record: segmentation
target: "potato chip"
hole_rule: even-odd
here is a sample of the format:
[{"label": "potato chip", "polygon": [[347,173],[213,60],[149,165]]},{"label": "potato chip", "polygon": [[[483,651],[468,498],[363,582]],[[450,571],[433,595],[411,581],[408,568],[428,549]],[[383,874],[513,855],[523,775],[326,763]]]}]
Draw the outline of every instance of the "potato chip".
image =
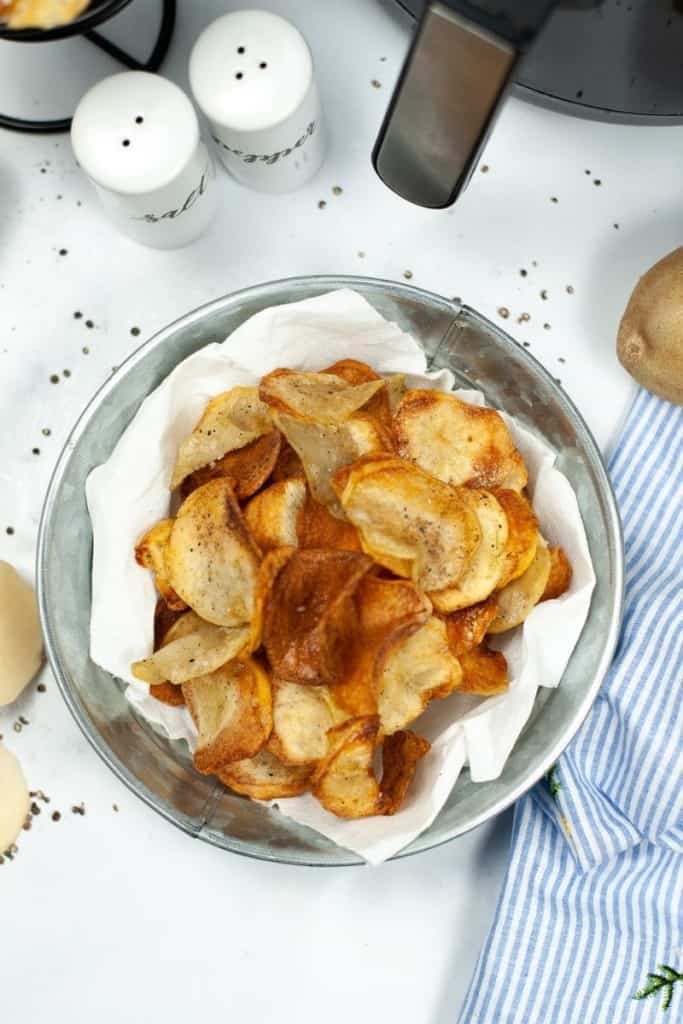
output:
[{"label": "potato chip", "polygon": [[540,535],[533,560],[526,572],[497,593],[496,598],[498,609],[497,615],[489,627],[488,633],[495,634],[509,630],[521,624],[541,599],[549,579],[551,568],[551,557],[546,543]]},{"label": "potato chip", "polygon": [[503,419],[495,410],[471,405],[450,394],[437,391],[416,389],[407,391],[396,411],[394,419],[399,453],[439,479],[450,484],[489,489],[500,487],[521,491],[527,483],[527,473],[524,463],[511,438]]},{"label": "potato chip", "polygon": [[88,7],[90,0],[10,0],[9,5],[0,6],[0,22],[5,21],[10,29],[15,30],[30,28],[36,28],[46,30],[66,24],[76,18]]},{"label": "potato chip", "polygon": [[389,736],[384,740],[382,752],[383,769],[381,782],[382,798],[382,814],[393,815],[400,809],[404,802],[409,787],[413,779],[418,761],[427,754],[431,748],[430,742],[409,731],[399,731]]},{"label": "potato chip", "polygon": [[359,530],[364,551],[397,575],[409,578],[428,593],[443,590],[458,583],[481,542],[481,528],[469,500],[462,497],[462,491],[444,484],[409,463],[392,457],[372,456],[360,460],[334,477],[333,482],[346,516]]},{"label": "potato chip", "polygon": [[557,598],[567,591],[570,585],[572,576],[572,568],[563,549],[559,547],[553,547],[549,549],[551,564],[549,577],[540,600],[543,601]]},{"label": "potato chip", "polygon": [[326,732],[349,716],[336,705],[330,687],[304,685],[284,680],[274,679],[272,684],[273,696],[273,730],[267,746],[283,763],[296,765],[316,763],[326,755],[328,742]]},{"label": "potato chip", "polygon": [[189,474],[220,459],[228,453],[242,448],[262,435],[271,432],[273,427],[267,406],[259,399],[257,387],[236,387],[220,394],[209,401],[198,423],[191,434],[181,445],[170,483],[171,491],[179,486]]},{"label": "potato chip", "polygon": [[249,637],[249,627],[245,625],[231,628],[220,627],[204,621],[192,611],[188,611],[177,620],[166,633],[161,647],[150,657],[132,664],[131,671],[136,678],[150,684],[173,683],[177,685],[192,678],[210,673],[242,653],[246,653]]},{"label": "potato chip", "polygon": [[253,613],[257,570],[260,559],[259,552],[247,529],[229,482],[224,479],[214,479],[198,488],[182,504],[177,514],[166,551],[166,561],[171,585],[183,600],[205,620],[217,625],[234,626],[249,622]]},{"label": "potato chip", "polygon": [[275,675],[290,681],[313,684],[331,683],[342,677],[348,657],[350,645],[358,620],[352,594],[373,563],[366,556],[352,552],[311,549],[295,552],[278,575],[267,602],[264,617],[263,642]]},{"label": "potato chip", "polygon": [[309,423],[330,424],[342,423],[363,406],[380,390],[384,388],[384,381],[377,377],[356,385],[347,383],[344,379],[328,372],[322,373],[302,372],[285,369],[278,369],[262,378],[258,396],[273,410],[290,415]]},{"label": "potato chip", "polygon": [[267,553],[258,569],[254,600],[254,609],[250,625],[249,644],[249,651],[254,652],[261,646],[263,638],[263,626],[266,603],[269,599],[279,573],[294,552],[294,547],[280,547]]},{"label": "potato chip", "polygon": [[276,482],[294,477],[305,477],[303,466],[298,454],[285,438],[281,434],[281,441],[280,450],[272,474],[272,481]]},{"label": "potato chip", "polygon": [[360,551],[361,545],[358,533],[352,524],[335,516],[308,493],[299,514],[297,525],[297,536],[298,546],[302,548],[327,548],[339,550]]},{"label": "potato chip", "polygon": [[312,778],[312,792],[325,809],[341,818],[358,818],[380,813],[382,808],[380,788],[374,772],[373,762],[379,729],[379,718],[375,715],[354,718],[330,729],[328,733],[328,752],[316,769]]},{"label": "potato chip", "polygon": [[483,640],[491,623],[495,619],[498,609],[495,594],[484,601],[462,610],[452,613],[445,618],[449,646],[453,655],[458,658],[465,652],[478,646]]},{"label": "potato chip", "polygon": [[224,767],[217,773],[221,782],[235,792],[255,799],[268,800],[297,796],[307,791],[312,771],[310,767],[285,765],[269,750],[263,749],[252,758],[232,763]]},{"label": "potato chip", "polygon": [[[363,413],[372,418],[384,433],[386,449],[394,451],[392,410],[389,391],[390,380],[385,381],[385,387],[380,388],[362,407]],[[380,376],[365,363],[352,359],[343,359],[322,371],[323,373],[336,375],[352,385],[358,385],[366,382],[382,380]],[[395,396],[396,386],[392,381],[392,391]]]},{"label": "potato chip", "polygon": [[173,519],[164,519],[154,525],[141,539],[135,547],[135,561],[141,566],[149,569],[154,573],[156,587],[169,609],[180,611],[185,609],[187,605],[176,593],[168,581],[167,574],[166,555],[167,547],[173,525]]},{"label": "potato chip", "polygon": [[212,774],[230,763],[253,757],[264,745],[272,729],[272,712],[270,684],[266,673],[255,660],[232,661],[214,672],[191,680],[183,684],[183,694],[198,732],[197,745],[194,754],[194,765],[203,774]]},{"label": "potato chip", "polygon": [[183,481],[180,487],[182,501],[199,486],[214,478],[221,477],[228,479],[238,500],[242,501],[254,495],[269,478],[275,467],[280,451],[282,435],[276,430],[272,430],[243,447],[229,452],[221,458],[189,474]]},{"label": "potato chip", "polygon": [[181,686],[167,682],[163,682],[158,684],[151,684],[149,688],[150,695],[160,702],[169,706],[185,706],[185,701]]},{"label": "potato chip", "polygon": [[251,499],[245,508],[244,516],[251,535],[261,550],[265,552],[274,548],[285,546],[296,546],[298,542],[298,522],[308,494],[305,479],[293,477],[272,484]]},{"label": "potato chip", "polygon": [[538,522],[528,501],[523,495],[509,489],[495,489],[493,493],[504,511],[508,522],[508,537],[503,558],[503,571],[497,583],[498,590],[523,574],[532,562],[538,541]]},{"label": "potato chip", "polygon": [[170,609],[163,598],[159,597],[155,606],[154,619],[154,631],[153,650],[156,651],[163,645],[164,639],[168,631],[179,618],[183,616],[184,612],[180,610]]},{"label": "potato chip", "polygon": [[386,440],[383,433],[373,419],[360,413],[353,416],[343,423],[326,425],[306,422],[284,413],[274,413],[275,422],[301,460],[312,495],[335,515],[344,519],[343,512],[331,485],[331,477],[340,468],[354,462],[364,454],[385,451]]},{"label": "potato chip", "polygon": [[461,654],[459,658],[462,670],[462,679],[458,687],[459,692],[488,697],[506,691],[509,685],[506,659],[501,652],[490,650],[484,645],[480,645]]},{"label": "potato chip", "polygon": [[459,492],[477,518],[481,532],[481,541],[456,584],[446,589],[429,593],[435,607],[442,612],[452,612],[479,602],[487,598],[497,585],[504,564],[503,560],[507,545],[509,528],[507,516],[502,507],[491,492],[484,490],[462,488]]}]

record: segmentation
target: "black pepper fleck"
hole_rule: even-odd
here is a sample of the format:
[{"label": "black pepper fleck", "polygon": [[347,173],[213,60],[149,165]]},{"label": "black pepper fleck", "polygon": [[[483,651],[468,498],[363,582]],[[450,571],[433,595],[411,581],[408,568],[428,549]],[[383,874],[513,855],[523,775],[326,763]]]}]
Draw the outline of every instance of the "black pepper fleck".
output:
[{"label": "black pepper fleck", "polygon": [[528,275],[528,271],[526,269],[522,268],[519,270],[520,276],[525,277]]},{"label": "black pepper fleck", "polygon": [[39,815],[41,813],[41,809],[35,801],[31,803],[30,808],[31,814],[35,816]]},{"label": "black pepper fleck", "polygon": [[139,336],[141,332],[140,328],[136,326],[132,326],[130,330],[131,335],[135,337]]},{"label": "black pepper fleck", "polygon": [[490,168],[489,169],[489,165],[485,164],[482,164],[480,168],[480,172],[484,174],[488,173]]},{"label": "black pepper fleck", "polygon": [[59,811],[55,810],[52,815],[52,821],[57,822],[61,819],[61,814]]},{"label": "black pepper fleck", "polygon": [[361,250],[359,250],[357,254],[358,257],[362,259],[363,258],[365,258],[365,252]]},{"label": "black pepper fleck", "polygon": [[560,356],[559,358],[558,356],[558,362],[562,363],[560,364],[564,364],[566,363],[566,359],[565,358]]},{"label": "black pepper fleck", "polygon": [[321,209],[321,210],[325,208],[327,204],[325,200],[319,200],[318,204],[317,204],[319,209]]},{"label": "black pepper fleck", "polygon": [[602,182],[600,179],[594,179],[593,184],[596,186],[601,186]]},{"label": "black pepper fleck", "polygon": [[522,343],[524,348],[530,348],[530,342],[526,341],[525,341]]},{"label": "black pepper fleck", "polygon": [[68,250],[66,248],[62,248],[59,250],[59,254],[60,256],[64,256],[68,254]]},{"label": "black pepper fleck", "polygon": [[370,82],[372,86],[377,89],[381,88],[381,83],[378,79],[374,79]]},{"label": "black pepper fleck", "polygon": [[540,296],[543,301],[547,300],[549,296],[548,297],[548,293],[547,289],[542,289],[540,292]]},{"label": "black pepper fleck", "polygon": [[117,804],[113,802],[112,806],[113,810],[118,813],[119,809]]},{"label": "black pepper fleck", "polygon": [[46,688],[45,684],[41,683],[40,682],[37,686],[37,691],[40,693],[44,693],[46,692]]},{"label": "black pepper fleck", "polygon": [[42,428],[42,432],[43,436],[49,437],[51,435],[51,431],[50,428]]},{"label": "black pepper fleck", "polygon": [[50,381],[54,384],[58,383],[60,379],[58,375],[53,373],[50,377]]},{"label": "black pepper fleck", "polygon": [[546,330],[550,330],[551,328],[551,324],[547,322],[543,324],[543,328]]},{"label": "black pepper fleck", "polygon": [[506,320],[510,315],[510,310],[506,307],[500,306],[497,311],[500,317]]},{"label": "black pepper fleck", "polygon": [[89,347],[85,346],[82,348],[82,352],[85,356],[86,355],[90,353],[90,351]]},{"label": "black pepper fleck", "polygon": [[95,328],[94,327],[94,322],[89,319],[85,321],[85,326],[89,329]]},{"label": "black pepper fleck", "polygon": [[35,446],[32,450],[32,454],[33,454],[36,456],[40,454],[40,449],[36,447]]},{"label": "black pepper fleck", "polygon": [[574,287],[571,285],[567,285],[566,288],[566,292],[569,294],[574,294]]},{"label": "black pepper fleck", "polygon": [[30,724],[28,719],[25,716],[21,715],[19,717],[19,721],[20,721],[22,725],[26,725]]},{"label": "black pepper fleck", "polygon": [[618,223],[614,223],[613,226],[614,229],[619,230],[619,225]]},{"label": "black pepper fleck", "polygon": [[14,535],[14,529],[12,526],[8,526],[7,528],[6,526],[6,532],[9,536]]},{"label": "black pepper fleck", "polygon": [[72,813],[83,816],[85,815],[85,806],[82,802],[80,805],[72,805]]},{"label": "black pepper fleck", "polygon": [[559,201],[557,197],[555,196],[551,196],[550,199],[551,202],[557,204]]},{"label": "black pepper fleck", "polygon": [[337,185],[332,187],[332,194],[336,196],[340,196],[343,192],[343,188]]},{"label": "black pepper fleck", "polygon": [[75,311],[73,315],[74,319],[81,319],[83,315],[81,311]]},{"label": "black pepper fleck", "polygon": [[66,376],[67,378],[71,376],[71,372],[69,369],[65,369],[62,371],[65,378]]},{"label": "black pepper fleck", "polygon": [[403,273],[404,278],[408,280],[412,279],[413,275],[412,271],[410,270],[405,270]]}]

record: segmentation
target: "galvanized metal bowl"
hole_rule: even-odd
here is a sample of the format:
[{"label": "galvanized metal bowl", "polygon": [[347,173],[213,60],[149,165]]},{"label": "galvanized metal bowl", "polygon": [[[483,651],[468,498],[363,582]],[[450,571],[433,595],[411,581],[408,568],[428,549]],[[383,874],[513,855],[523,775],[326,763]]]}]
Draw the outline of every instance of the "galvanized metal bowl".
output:
[{"label": "galvanized metal bowl", "polygon": [[593,703],[614,651],[621,613],[623,561],[620,524],[612,490],[597,447],[578,411],[542,366],[521,347],[476,312],[420,290],[391,282],[351,277],[311,277],[268,283],[216,300],[170,325],[138,349],[97,393],[72,431],[55,469],[46,498],[39,536],[37,573],[40,609],[50,663],[66,702],[87,738],[110,768],[150,806],[191,835],[237,853],[284,863],[337,866],[359,863],[359,859],[318,834],[280,815],[277,811],[227,792],[216,780],[195,773],[185,745],[168,741],[137,715],[124,697],[122,684],[89,659],[90,580],[92,536],[85,498],[85,481],[91,469],[106,460],[143,400],[181,360],[210,342],[221,341],[246,319],[265,307],[308,298],[339,287],[353,287],[388,319],[396,322],[422,344],[433,368],[448,367],[462,385],[480,387],[492,404],[506,410],[548,442],[557,452],[558,465],[575,488],[584,521],[597,579],[590,615],[558,689],[540,691],[535,708],[499,779],[474,785],[465,771],[433,824],[398,855],[403,856],[428,849],[455,837],[494,816],[516,800],[547,771],[572,738]]}]

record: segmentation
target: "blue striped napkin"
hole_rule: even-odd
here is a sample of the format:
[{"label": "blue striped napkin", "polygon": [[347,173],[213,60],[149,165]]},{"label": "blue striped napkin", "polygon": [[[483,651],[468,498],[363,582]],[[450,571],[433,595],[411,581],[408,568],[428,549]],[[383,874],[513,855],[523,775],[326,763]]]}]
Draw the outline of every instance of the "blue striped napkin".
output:
[{"label": "blue striped napkin", "polygon": [[460,1024],[666,1024],[683,1020],[683,581],[683,409],[640,391],[609,466],[624,526],[626,569],[625,613],[620,641],[611,670],[587,720],[557,765],[516,807],[509,864],[494,922],[482,951],[461,1012]]}]

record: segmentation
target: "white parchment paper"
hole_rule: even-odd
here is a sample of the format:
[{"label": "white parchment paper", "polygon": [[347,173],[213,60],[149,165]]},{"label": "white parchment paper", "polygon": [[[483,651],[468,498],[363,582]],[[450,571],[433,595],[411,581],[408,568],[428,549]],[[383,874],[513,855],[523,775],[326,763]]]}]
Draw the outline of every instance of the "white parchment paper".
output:
[{"label": "white parchment paper", "polygon": [[[427,375],[425,355],[413,338],[382,318],[359,294],[345,289],[307,300],[264,310],[241,325],[224,344],[212,344],[184,360],[143,403],[107,461],[89,475],[86,491],[93,532],[91,657],[99,666],[128,683],[126,696],[140,713],[174,739],[185,739],[193,749],[196,732],[186,709],[164,706],[149,696],[148,688],[131,676],[130,663],[152,653],[156,594],[150,573],[137,565],[132,554],[136,541],[153,523],[169,514],[168,484],[179,446],[197,422],[209,398],[233,386],[256,384],[262,375],[280,366],[316,371],[344,357],[366,361],[379,373],[406,372],[412,385],[451,390],[454,380],[448,371]],[[310,795],[275,801],[283,814],[311,827],[375,864],[383,861],[412,841],[437,816],[466,762],[474,782],[496,779],[531,712],[538,686],[557,687],[585,621],[595,580],[576,497],[567,479],[555,468],[553,451],[508,416],[504,418],[527,465],[533,506],[547,541],[562,544],[574,569],[570,590],[560,598],[537,606],[522,627],[501,638],[498,645],[508,660],[511,688],[504,694],[486,699],[457,695],[433,703],[414,728],[432,742],[431,752],[421,761],[405,805],[396,816],[346,821],[332,816]],[[457,391],[459,396],[475,404],[485,404],[479,392]]]}]

